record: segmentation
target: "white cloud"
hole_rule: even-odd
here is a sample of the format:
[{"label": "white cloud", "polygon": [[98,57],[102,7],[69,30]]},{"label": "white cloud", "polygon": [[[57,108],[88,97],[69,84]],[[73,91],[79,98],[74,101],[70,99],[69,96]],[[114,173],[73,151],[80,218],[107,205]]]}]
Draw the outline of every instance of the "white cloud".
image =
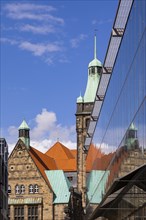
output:
[{"label": "white cloud", "polygon": [[50,12],[48,11],[52,11],[56,10],[53,6],[41,5],[34,4],[28,3],[8,3],[10,4],[6,4],[5,9],[6,9],[10,12],[16,12],[29,10],[28,11],[34,10],[33,11],[41,10],[46,11]]},{"label": "white cloud", "polygon": [[0,42],[3,43],[7,43],[13,45],[15,45],[19,43],[15,40],[7,38],[0,38]]},{"label": "white cloud", "polygon": [[21,20],[24,19],[34,20],[41,21],[45,21],[49,22],[58,23],[62,25],[64,24],[64,20],[61,18],[54,16],[50,14],[49,13],[56,10],[54,7],[47,5],[41,5],[25,3],[8,3],[10,4],[5,4],[7,5],[3,8],[6,10],[7,14],[7,16],[13,19]]},{"label": "white cloud", "polygon": [[70,40],[71,46],[73,48],[77,48],[79,46],[80,42],[86,39],[87,37],[88,36],[84,34],[80,34],[79,36]]},{"label": "white cloud", "polygon": [[[30,142],[31,146],[43,152],[45,152],[57,141],[59,141],[67,147],[71,149],[75,149],[76,147],[76,134],[75,125],[71,126],[64,126],[58,123],[57,120],[56,114],[53,112],[49,111],[48,112],[46,108],[42,109],[41,113],[37,114],[34,120],[35,125],[32,129],[31,127],[31,123],[28,123],[30,128]],[[10,126],[8,129],[8,136],[6,139],[8,143],[9,148],[9,152],[10,154],[15,145],[17,141],[18,133],[18,128],[15,126]]]},{"label": "white cloud", "polygon": [[32,139],[33,138],[38,138],[36,139],[43,137],[41,136],[45,135],[45,133],[50,131],[53,127],[54,129],[55,124],[57,120],[56,115],[54,112],[49,112],[45,109],[42,109],[42,110],[41,114],[38,114],[35,119],[36,125],[37,126],[33,128],[31,132]]},{"label": "white cloud", "polygon": [[20,31],[31,32],[35,34],[43,34],[54,33],[55,31],[54,27],[50,25],[46,25],[40,26],[38,25],[36,26],[28,24],[26,24],[20,27]]},{"label": "white cloud", "polygon": [[49,53],[61,51],[63,50],[63,48],[55,43],[49,43],[45,44],[41,43],[32,43],[27,41],[23,41],[25,42],[21,42],[19,45],[19,48],[32,52],[35,56],[41,56],[46,53]]}]

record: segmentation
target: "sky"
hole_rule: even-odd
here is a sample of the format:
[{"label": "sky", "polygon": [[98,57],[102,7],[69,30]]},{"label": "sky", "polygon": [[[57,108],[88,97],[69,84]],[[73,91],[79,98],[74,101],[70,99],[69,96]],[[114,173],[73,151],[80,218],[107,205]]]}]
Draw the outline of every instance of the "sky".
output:
[{"label": "sky", "polygon": [[75,124],[76,100],[80,93],[84,96],[88,74],[88,64],[94,57],[94,32],[96,29],[97,41],[97,57],[103,64],[118,4],[118,0],[100,0],[48,1],[39,0],[31,1],[6,1],[0,1],[1,5],[1,21],[0,25],[1,31],[0,40],[1,46],[0,67],[1,97],[0,121],[1,137],[5,138],[9,147],[9,153],[13,149],[18,139],[18,128],[23,120],[26,120],[30,128],[30,137],[31,145],[44,153],[58,140],[66,146],[70,148],[76,148],[76,131]]}]

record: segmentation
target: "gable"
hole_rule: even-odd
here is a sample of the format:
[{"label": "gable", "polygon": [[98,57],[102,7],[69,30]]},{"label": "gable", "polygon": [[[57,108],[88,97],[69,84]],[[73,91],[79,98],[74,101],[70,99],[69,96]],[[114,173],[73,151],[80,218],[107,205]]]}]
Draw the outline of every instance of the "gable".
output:
[{"label": "gable", "polygon": [[[49,187],[50,189],[50,184],[46,176],[45,171],[46,168],[42,162],[42,165],[40,161],[37,163],[38,160],[32,152],[28,150],[24,143],[20,140],[19,139],[11,154],[8,160],[8,164],[9,180],[12,179],[16,179],[21,178],[22,180],[34,178],[43,178]],[[39,163],[39,167],[38,165]],[[31,150],[31,147],[30,148]]]},{"label": "gable", "polygon": [[70,150],[62,144],[60,142],[56,142],[45,154],[55,159],[55,160],[58,159],[73,159],[74,157],[74,156],[71,152],[71,150]]}]

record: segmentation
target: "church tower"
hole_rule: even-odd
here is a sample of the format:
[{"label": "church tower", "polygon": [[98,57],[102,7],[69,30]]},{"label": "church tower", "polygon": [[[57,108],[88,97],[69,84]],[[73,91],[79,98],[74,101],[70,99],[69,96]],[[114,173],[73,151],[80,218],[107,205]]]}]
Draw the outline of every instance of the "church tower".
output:
[{"label": "church tower", "polygon": [[90,119],[91,114],[93,107],[97,89],[99,83],[102,67],[102,66],[101,62],[97,59],[96,50],[96,34],[94,37],[94,59],[89,63],[88,68],[88,77],[86,89],[83,97],[80,95],[77,99],[76,123],[77,141],[77,187],[78,191],[82,193],[82,205],[84,209],[86,206],[86,158],[86,154],[83,149],[85,139],[88,126]]},{"label": "church tower", "polygon": [[19,140],[20,138],[27,147],[29,150],[30,144],[30,140],[29,131],[30,129],[27,124],[25,120],[23,120],[19,128]]}]

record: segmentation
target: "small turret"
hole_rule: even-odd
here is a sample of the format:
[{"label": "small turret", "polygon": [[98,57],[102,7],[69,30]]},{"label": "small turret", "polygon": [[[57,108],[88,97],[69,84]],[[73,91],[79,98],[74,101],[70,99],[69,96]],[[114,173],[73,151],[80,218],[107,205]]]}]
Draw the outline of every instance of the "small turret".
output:
[{"label": "small turret", "polygon": [[125,145],[129,151],[130,150],[139,148],[139,144],[137,136],[137,129],[134,124],[135,123],[132,123],[126,133],[125,144]]},{"label": "small turret", "polygon": [[27,124],[25,120],[24,119],[19,127],[19,139],[21,139],[27,147],[29,150],[30,144],[30,140],[29,131],[30,129]]}]

